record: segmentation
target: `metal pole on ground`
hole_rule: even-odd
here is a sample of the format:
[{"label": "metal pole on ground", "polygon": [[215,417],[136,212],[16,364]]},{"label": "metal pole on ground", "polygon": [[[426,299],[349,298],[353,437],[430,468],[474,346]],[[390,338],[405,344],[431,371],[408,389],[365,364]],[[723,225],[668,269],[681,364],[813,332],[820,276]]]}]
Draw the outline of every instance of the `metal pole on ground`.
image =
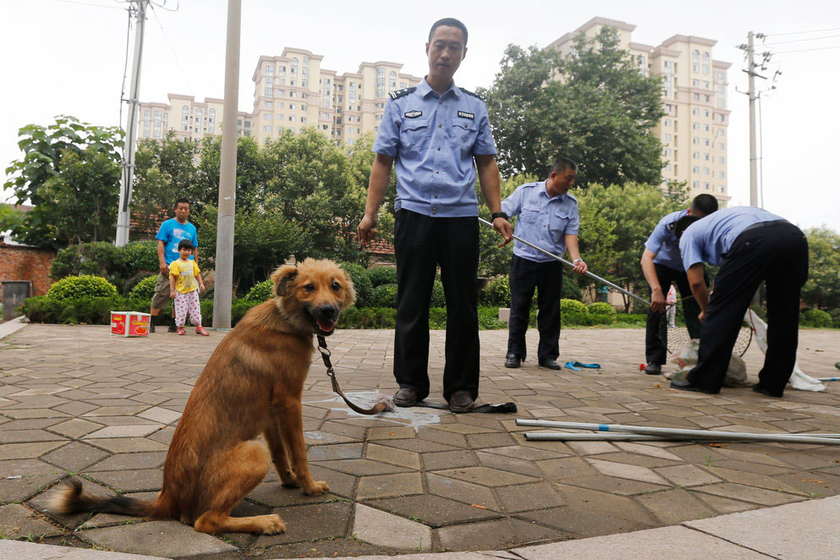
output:
[{"label": "metal pole on ground", "polygon": [[213,327],[227,329],[231,327],[232,278],[235,214],[237,148],[238,137],[237,132],[240,44],[241,12],[241,0],[228,0],[228,9],[225,70],[225,88],[223,121],[217,227],[217,247],[216,252]]}]

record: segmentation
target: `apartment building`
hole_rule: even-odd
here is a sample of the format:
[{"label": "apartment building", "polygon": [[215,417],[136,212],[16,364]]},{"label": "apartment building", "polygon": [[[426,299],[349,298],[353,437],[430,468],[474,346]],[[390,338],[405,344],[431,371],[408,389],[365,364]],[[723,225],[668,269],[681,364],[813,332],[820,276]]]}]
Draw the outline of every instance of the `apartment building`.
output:
[{"label": "apartment building", "polygon": [[571,51],[574,38],[580,33],[595,37],[605,25],[616,29],[620,39],[620,46],[631,53],[643,74],[663,77],[662,101],[665,115],[653,132],[663,143],[662,159],[667,163],[662,172],[663,181],[686,181],[690,198],[702,193],[714,194],[724,208],[730,199],[727,180],[727,153],[729,114],[726,95],[727,73],[731,63],[713,59],[714,40],[695,36],[675,35],[655,46],[633,42],[631,35],[637,26],[620,21],[596,17],[575,30],[562,36],[547,47],[557,49],[565,54]]},{"label": "apartment building", "polygon": [[[389,92],[418,84],[422,79],[402,72],[402,64],[382,61],[361,63],[357,72],[341,74],[321,66],[322,56],[303,49],[286,47],[279,56],[260,56],[252,78],[254,85],[253,109],[251,113],[239,112],[236,129],[240,135],[254,137],[261,143],[277,138],[284,130],[299,132],[307,127],[313,127],[337,142],[351,145],[365,132],[377,130]],[[174,130],[177,136],[199,140],[208,135],[220,134],[223,114],[223,100],[210,97],[199,103],[191,96],[168,94],[169,103],[145,102],[140,104],[139,138],[161,139],[170,130]]]}]

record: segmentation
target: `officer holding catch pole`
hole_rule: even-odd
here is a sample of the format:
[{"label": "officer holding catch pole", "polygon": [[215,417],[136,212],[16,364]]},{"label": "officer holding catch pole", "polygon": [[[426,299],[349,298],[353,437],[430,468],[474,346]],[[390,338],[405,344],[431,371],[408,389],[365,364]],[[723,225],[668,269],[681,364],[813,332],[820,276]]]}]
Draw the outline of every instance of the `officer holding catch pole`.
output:
[{"label": "officer holding catch pole", "polygon": [[538,328],[540,335],[538,350],[538,362],[541,367],[556,370],[562,369],[558,363],[561,322],[559,303],[562,292],[562,264],[556,258],[534,249],[531,245],[537,245],[560,257],[568,248],[574,271],[581,275],[587,272],[587,266],[580,256],[578,244],[579,214],[577,199],[568,192],[576,179],[577,165],[566,157],[557,157],[546,181],[522,184],[502,202],[503,218],[518,216],[514,234],[517,241],[514,245],[510,271],[511,302],[508,344],[505,367],[518,368],[526,356],[525,334],[528,326],[531,301],[536,287],[538,298]]}]

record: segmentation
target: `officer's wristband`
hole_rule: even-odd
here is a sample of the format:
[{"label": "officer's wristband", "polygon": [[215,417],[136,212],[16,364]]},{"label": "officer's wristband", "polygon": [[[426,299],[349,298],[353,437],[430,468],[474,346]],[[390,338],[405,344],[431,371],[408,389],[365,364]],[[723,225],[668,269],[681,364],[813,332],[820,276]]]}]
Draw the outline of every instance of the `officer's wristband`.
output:
[{"label": "officer's wristband", "polygon": [[491,220],[495,221],[495,219],[500,218],[504,218],[507,222],[509,219],[509,217],[505,212],[501,211],[499,212],[495,212],[491,214]]},{"label": "officer's wristband", "polygon": [[580,262],[583,262],[583,259],[579,258],[572,260],[573,264],[576,264]]}]

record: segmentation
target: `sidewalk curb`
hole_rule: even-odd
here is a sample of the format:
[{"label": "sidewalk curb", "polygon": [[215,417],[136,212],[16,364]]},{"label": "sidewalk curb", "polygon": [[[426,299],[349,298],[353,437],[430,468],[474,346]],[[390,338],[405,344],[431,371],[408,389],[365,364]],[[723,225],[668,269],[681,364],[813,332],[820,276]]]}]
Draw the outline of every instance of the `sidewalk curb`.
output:
[{"label": "sidewalk curb", "polygon": [[28,323],[24,322],[25,318],[24,316],[21,316],[1,324],[0,325],[0,340],[13,333],[25,327]]}]

